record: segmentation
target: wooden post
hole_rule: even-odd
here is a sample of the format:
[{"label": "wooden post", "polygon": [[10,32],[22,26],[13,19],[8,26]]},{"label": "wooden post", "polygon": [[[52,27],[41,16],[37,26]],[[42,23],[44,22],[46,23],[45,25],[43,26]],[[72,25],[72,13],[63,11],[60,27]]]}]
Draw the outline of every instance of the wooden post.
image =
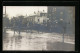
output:
[{"label": "wooden post", "polygon": [[[5,7],[5,15],[4,13],[6,19],[6,5]],[[4,25],[4,33],[6,33],[6,29]]]},{"label": "wooden post", "polygon": [[5,7],[5,13],[2,15],[5,15],[6,18],[6,5]]}]

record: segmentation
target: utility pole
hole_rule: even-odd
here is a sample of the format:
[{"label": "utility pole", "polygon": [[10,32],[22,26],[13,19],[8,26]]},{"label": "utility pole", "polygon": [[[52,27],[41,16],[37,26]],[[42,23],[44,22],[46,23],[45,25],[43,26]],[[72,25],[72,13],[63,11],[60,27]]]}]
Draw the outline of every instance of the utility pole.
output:
[{"label": "utility pole", "polygon": [[6,16],[6,5],[5,7],[5,18]]},{"label": "utility pole", "polygon": [[[6,5],[5,7],[5,14],[3,14],[5,17],[6,19]],[[6,33],[6,30],[4,25],[3,30],[3,32]]]},{"label": "utility pole", "polygon": [[6,5],[5,8],[5,13],[3,14],[6,18]]}]

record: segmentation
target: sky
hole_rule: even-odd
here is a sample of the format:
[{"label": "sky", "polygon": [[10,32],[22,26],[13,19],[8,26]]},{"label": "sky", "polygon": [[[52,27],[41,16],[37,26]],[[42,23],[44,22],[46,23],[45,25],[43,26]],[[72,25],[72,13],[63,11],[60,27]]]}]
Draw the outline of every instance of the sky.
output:
[{"label": "sky", "polygon": [[[21,15],[26,16],[27,13],[27,16],[30,15],[34,14],[34,10],[36,12],[41,11],[45,10],[43,11],[47,12],[47,6],[6,6],[6,13],[7,13],[9,18],[13,18],[11,17]],[[5,6],[3,6],[3,15],[5,11]]]}]

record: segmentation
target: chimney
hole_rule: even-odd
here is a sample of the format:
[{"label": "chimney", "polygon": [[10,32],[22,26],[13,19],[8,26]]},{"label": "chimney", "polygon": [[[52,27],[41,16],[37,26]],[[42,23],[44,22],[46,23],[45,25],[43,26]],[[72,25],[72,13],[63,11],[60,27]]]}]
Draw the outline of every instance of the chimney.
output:
[{"label": "chimney", "polygon": [[39,11],[38,12],[39,14]]},{"label": "chimney", "polygon": [[43,11],[44,13],[44,10]]},{"label": "chimney", "polygon": [[36,14],[35,10],[34,13],[35,14]]}]

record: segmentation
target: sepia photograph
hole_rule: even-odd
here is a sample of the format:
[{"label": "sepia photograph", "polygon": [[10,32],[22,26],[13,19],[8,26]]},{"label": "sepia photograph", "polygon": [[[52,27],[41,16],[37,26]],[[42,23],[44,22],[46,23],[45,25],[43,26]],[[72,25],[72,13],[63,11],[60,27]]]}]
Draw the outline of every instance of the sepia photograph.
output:
[{"label": "sepia photograph", "polygon": [[3,25],[2,38],[3,36],[2,41],[3,45],[2,47],[3,49],[1,50],[6,51],[75,51],[75,6],[3,6]]}]

